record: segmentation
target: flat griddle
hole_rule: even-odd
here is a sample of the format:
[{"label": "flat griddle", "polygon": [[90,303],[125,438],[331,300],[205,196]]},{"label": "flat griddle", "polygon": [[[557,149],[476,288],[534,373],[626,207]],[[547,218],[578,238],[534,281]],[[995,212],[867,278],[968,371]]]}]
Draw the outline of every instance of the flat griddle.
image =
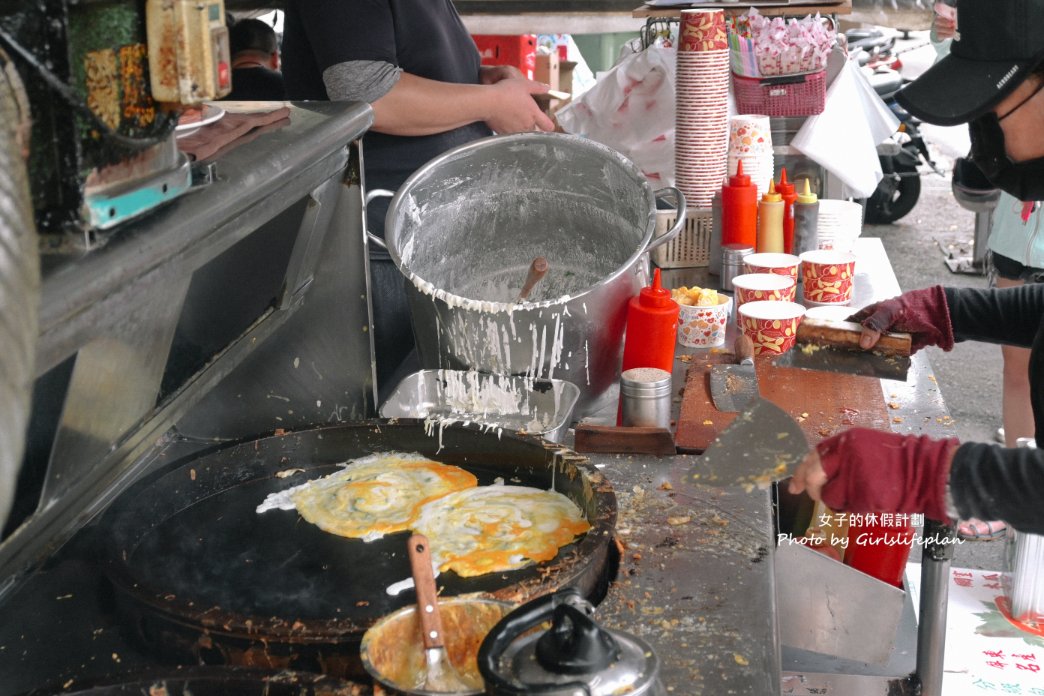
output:
[{"label": "flat griddle", "polygon": [[72,680],[31,691],[22,696],[44,696],[59,693],[75,696],[140,696],[144,694],[162,694],[166,696],[361,696],[372,692],[366,685],[352,683],[328,676],[289,671],[269,672],[226,666],[188,666],[176,668],[159,668],[112,679],[83,682]]},{"label": "flat griddle", "polygon": [[[254,509],[271,493],[339,470],[338,463],[383,451],[415,452],[471,470],[485,486],[500,478],[508,483],[555,489],[571,498],[583,510],[593,530],[563,549],[553,561],[510,572],[465,579],[446,572],[436,580],[444,596],[475,593],[521,603],[569,584],[593,594],[604,577],[617,506],[610,485],[582,456],[532,437],[458,426],[427,434],[421,421],[359,423],[274,436],[222,448],[173,464],[139,482],[119,498],[104,518],[109,573],[124,617],[136,637],[161,652],[206,663],[239,664],[318,670],[339,676],[361,674],[357,652],[362,633],[379,618],[416,600],[412,589],[392,597],[385,588],[410,576],[405,531],[369,543],[325,533],[292,511],[273,510],[259,515]],[[282,478],[275,474],[295,469],[305,470]]]}]

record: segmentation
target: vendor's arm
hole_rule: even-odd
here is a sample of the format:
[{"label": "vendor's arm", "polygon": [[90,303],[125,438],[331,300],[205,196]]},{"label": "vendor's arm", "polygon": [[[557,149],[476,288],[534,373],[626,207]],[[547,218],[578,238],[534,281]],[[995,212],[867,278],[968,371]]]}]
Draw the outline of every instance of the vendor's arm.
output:
[{"label": "vendor's arm", "polygon": [[983,290],[972,288],[945,288],[955,341],[973,340],[992,343],[1001,343],[1023,347],[1031,347],[1044,313],[1044,284],[1031,283],[1016,287]]},{"label": "vendor's arm", "polygon": [[395,85],[384,95],[372,102],[374,113],[374,131],[393,135],[416,136],[442,132],[480,121],[484,122],[494,131],[502,134],[536,130],[554,131],[554,124],[540,109],[532,95],[547,92],[547,86],[521,77],[503,79],[491,84],[474,85],[454,84],[430,80],[406,73],[401,73]]},{"label": "vendor's arm", "polygon": [[[312,60],[320,73],[329,100],[363,101],[374,106],[374,131],[397,136],[421,136],[448,131],[477,122],[485,122],[495,131],[503,133],[554,128],[552,121],[541,111],[531,95],[546,92],[548,86],[526,79],[511,69],[486,69],[478,67],[477,49],[466,33],[458,33],[450,27],[433,27],[425,37],[399,35],[403,19],[388,0],[355,0],[351,2],[329,2],[325,0],[296,0],[295,13],[307,38]],[[475,55],[475,74],[446,77],[445,65],[467,63],[461,56]]]},{"label": "vendor's arm", "polygon": [[949,481],[953,502],[961,520],[972,518],[1005,521],[1017,530],[1044,535],[1044,450],[1028,448],[1004,448],[998,445],[978,443],[967,443],[958,448],[954,455]]},{"label": "vendor's arm", "polygon": [[873,348],[882,331],[901,331],[911,333],[913,351],[931,345],[950,351],[956,341],[973,340],[1027,347],[1031,346],[1044,313],[1044,284],[1028,284],[1020,287],[985,290],[936,286],[907,292],[897,297],[870,305],[852,315],[851,319],[864,325],[863,348]]},{"label": "vendor's arm", "polygon": [[834,511],[860,513],[923,513],[931,519],[946,521],[954,517],[1003,520],[1018,530],[1044,535],[1044,450],[1021,448],[1004,448],[998,445],[971,443],[958,446],[956,439],[937,439],[857,428],[853,428],[823,441],[799,465],[790,483],[791,493],[807,492],[814,500],[821,500]]},{"label": "vendor's arm", "polygon": [[790,485],[791,493],[807,492],[814,500],[822,500],[831,510],[858,513],[924,513],[928,518],[944,521],[950,517],[947,501],[947,478],[958,442],[955,438],[938,440],[923,436],[902,435],[864,428],[851,428],[838,435],[825,439],[804,459],[795,472]]}]

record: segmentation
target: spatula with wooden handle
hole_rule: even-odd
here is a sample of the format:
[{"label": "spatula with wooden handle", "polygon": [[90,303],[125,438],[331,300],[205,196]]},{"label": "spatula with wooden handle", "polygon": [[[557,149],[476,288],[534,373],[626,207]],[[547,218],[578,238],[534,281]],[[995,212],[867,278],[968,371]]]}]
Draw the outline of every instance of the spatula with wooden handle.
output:
[{"label": "spatula with wooden handle", "polygon": [[530,293],[535,286],[546,274],[549,268],[549,263],[545,257],[541,256],[534,258],[529,268],[526,279],[518,296],[515,302],[516,304],[521,303],[527,299]]},{"label": "spatula with wooden handle", "polygon": [[790,367],[905,381],[911,362],[911,336],[907,333],[883,333],[875,347],[867,351],[861,348],[859,342],[862,331],[861,325],[853,322],[806,319],[799,324],[794,347],[776,359],[775,366]]},{"label": "spatula with wooden handle", "polygon": [[422,535],[416,534],[411,536],[408,542],[408,552],[417,598],[417,608],[426,662],[425,669],[416,684],[416,688],[429,691],[450,693],[469,690],[473,688],[467,684],[450,661],[446,651],[438,605],[437,593],[431,561],[428,539]]}]

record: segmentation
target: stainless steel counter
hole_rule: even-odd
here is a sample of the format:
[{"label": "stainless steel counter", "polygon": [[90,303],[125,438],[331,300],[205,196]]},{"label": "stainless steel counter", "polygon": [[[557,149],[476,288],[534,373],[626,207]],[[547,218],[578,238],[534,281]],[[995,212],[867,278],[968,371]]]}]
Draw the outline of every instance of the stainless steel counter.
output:
[{"label": "stainless steel counter", "polygon": [[372,122],[372,110],[366,104],[312,103],[291,106],[289,124],[232,149],[212,162],[212,182],[141,218],[117,228],[89,252],[45,254],[37,354],[37,383],[26,459],[19,485],[14,528],[0,544],[0,600],[32,566],[42,561],[142,473],[157,442],[179,435],[210,441],[239,438],[272,430],[373,415],[374,405],[358,140]]},{"label": "stainless steel counter", "polygon": [[[663,684],[671,694],[830,694],[835,695],[907,693],[911,664],[908,653],[883,668],[827,660],[814,663],[811,657],[782,650],[777,608],[788,599],[788,588],[776,581],[775,512],[770,491],[730,491],[699,486],[687,475],[696,458],[685,455],[670,457],[595,455],[590,459],[611,481],[618,497],[619,569],[595,615],[601,623],[645,637],[661,658]],[[10,590],[0,605],[0,696],[8,696],[48,680],[58,683],[84,675],[128,672],[155,664],[123,639],[114,617],[97,604],[102,582],[92,564],[89,535],[80,535],[26,584]],[[925,356],[919,354],[907,383],[882,382],[882,397],[897,404],[892,428],[898,431],[947,436],[954,432]],[[863,304],[897,294],[898,287],[879,240],[859,240],[855,304]],[[202,448],[209,440],[202,436],[145,443],[129,449],[117,444],[110,474],[98,478],[100,483],[149,465],[158,455],[167,460]],[[229,407],[227,401],[195,400],[204,416],[193,420],[199,429]],[[676,384],[681,386],[692,350],[680,349],[675,365]],[[43,523],[31,520],[30,529],[56,530],[71,518],[59,516]],[[684,277],[674,271],[668,283],[706,283],[698,269]],[[900,630],[898,651],[910,652],[912,627],[907,622]],[[134,235],[106,253],[129,254]],[[181,406],[164,416],[152,415],[157,428],[182,410]],[[251,211],[240,207],[225,223],[234,230],[236,215],[250,217]],[[238,380],[231,368],[229,379],[217,382],[243,387],[249,380]],[[323,172],[338,179],[346,159]],[[190,258],[197,252],[181,248],[172,256]],[[179,218],[173,208],[163,211],[168,223]],[[152,454],[134,460],[129,454],[144,449]],[[103,498],[96,493],[86,507],[101,505]],[[13,557],[5,544],[0,555],[10,563]],[[276,411],[261,409],[262,418],[275,418]],[[271,204],[262,196],[254,201],[259,208]],[[109,287],[133,282],[133,274]],[[328,422],[335,414],[318,411]],[[603,413],[602,422],[612,421],[612,414]],[[68,491],[93,490],[74,485]],[[90,334],[89,322],[80,329]]]},{"label": "stainless steel counter", "polygon": [[[777,604],[788,601],[788,588],[777,582],[775,567],[775,514],[771,491],[727,491],[696,485],[686,474],[696,458],[689,456],[666,457],[595,455],[591,458],[609,477],[619,498],[619,537],[624,546],[617,580],[596,613],[599,620],[611,626],[636,633],[647,639],[662,658],[665,684],[671,693],[696,694],[822,694],[849,696],[906,692],[918,648],[912,607],[907,603],[888,665],[871,665],[781,648]],[[925,352],[915,355],[908,382],[882,380],[882,398],[899,408],[891,409],[893,431],[947,437],[955,434]],[[879,239],[859,239],[855,251],[858,257],[853,304],[854,309],[899,294],[900,289]],[[717,284],[704,268],[665,271],[663,282],[667,287]],[[682,387],[690,356],[702,351],[678,346],[674,374],[675,387]],[[591,419],[601,424],[615,423],[615,411]],[[921,645],[926,654],[941,645]]]}]

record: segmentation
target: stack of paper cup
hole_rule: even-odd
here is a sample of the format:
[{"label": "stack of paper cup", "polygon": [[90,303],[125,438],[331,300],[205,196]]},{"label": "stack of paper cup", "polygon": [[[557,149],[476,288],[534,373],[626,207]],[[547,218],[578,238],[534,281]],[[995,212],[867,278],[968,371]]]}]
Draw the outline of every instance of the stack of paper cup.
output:
[{"label": "stack of paper cup", "polygon": [[736,174],[738,163],[742,160],[744,173],[750,176],[752,182],[757,186],[759,199],[767,190],[774,173],[774,162],[770,118],[764,115],[741,115],[730,118],[729,129],[728,176]]},{"label": "stack of paper cup", "polygon": [[677,58],[675,155],[676,185],[684,194],[690,207],[709,208],[715,193],[720,191],[726,172],[727,131],[728,127],[729,53],[723,10],[682,10]]},{"label": "stack of paper cup", "polygon": [[859,203],[844,200],[823,199],[819,200],[819,214],[817,228],[817,234],[820,249],[835,250],[846,252],[851,252],[856,239],[860,236],[862,227],[863,209]]}]

